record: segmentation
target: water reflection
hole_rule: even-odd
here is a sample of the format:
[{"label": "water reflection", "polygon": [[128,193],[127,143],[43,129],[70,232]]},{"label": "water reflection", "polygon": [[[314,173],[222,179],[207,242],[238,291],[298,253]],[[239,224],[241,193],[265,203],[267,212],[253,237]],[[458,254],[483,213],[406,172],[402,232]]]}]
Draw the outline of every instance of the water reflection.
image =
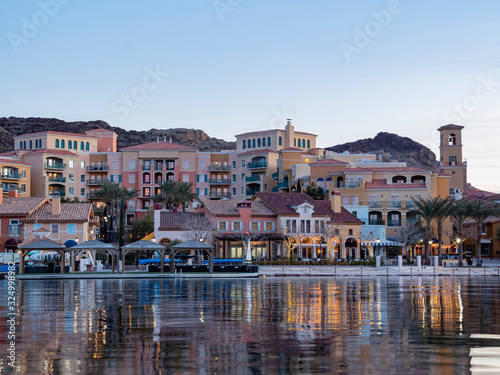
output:
[{"label": "water reflection", "polygon": [[[470,374],[470,349],[475,346],[498,346],[498,342],[486,339],[473,339],[469,335],[479,333],[500,334],[500,296],[497,292],[499,281],[495,278],[381,278],[274,278],[243,280],[116,280],[18,281],[18,320],[16,346],[19,367],[12,373],[27,374],[215,374],[325,373],[332,374],[414,373],[435,374]],[[3,318],[0,328],[0,345],[6,347],[8,324]],[[0,294],[2,317],[6,317],[7,295],[5,289]],[[2,371],[9,370],[3,358]]]}]

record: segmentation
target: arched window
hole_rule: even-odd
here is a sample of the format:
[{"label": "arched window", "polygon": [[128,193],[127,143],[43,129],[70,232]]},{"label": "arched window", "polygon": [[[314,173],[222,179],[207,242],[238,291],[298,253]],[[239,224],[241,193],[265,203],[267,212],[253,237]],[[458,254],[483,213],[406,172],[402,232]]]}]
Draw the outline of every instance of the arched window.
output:
[{"label": "arched window", "polygon": [[77,150],[77,141],[73,141],[73,149],[76,150]]},{"label": "arched window", "polygon": [[297,139],[294,138],[294,145],[296,148],[297,143]]},{"label": "arched window", "polygon": [[39,147],[42,148],[42,139],[39,139]]},{"label": "arched window", "polygon": [[59,145],[59,141],[57,138],[55,141],[55,148],[59,148],[60,146]]},{"label": "arched window", "polygon": [[457,142],[457,138],[455,134],[451,133],[448,138],[448,145],[454,145],[458,144],[455,142]]},{"label": "arched window", "polygon": [[35,140],[35,148],[38,149],[38,140],[39,139]]},{"label": "arched window", "polygon": [[252,148],[255,148],[256,146],[256,142],[254,138],[252,141]]},{"label": "arched window", "polygon": [[85,150],[88,151],[89,151],[89,142],[86,142],[85,146]]},{"label": "arched window", "polygon": [[246,149],[246,140],[243,140],[243,149]]},{"label": "arched window", "polygon": [[72,149],[72,141],[68,141],[68,149]]},{"label": "arched window", "polygon": [[272,138],[268,137],[267,142],[267,146],[270,147],[271,145],[271,139]]},{"label": "arched window", "polygon": [[305,148],[305,139],[303,139],[302,142],[302,148]]},{"label": "arched window", "polygon": [[296,146],[300,148],[301,146],[301,140],[299,137],[297,144],[298,142],[298,146]]},{"label": "arched window", "polygon": [[309,150],[310,146],[310,140],[307,140],[307,147]]},{"label": "arched window", "polygon": [[261,140],[259,137],[257,140],[257,147],[261,147]]},{"label": "arched window", "polygon": [[83,151],[84,149],[84,144],[83,140],[80,144],[80,150]]},{"label": "arched window", "polygon": [[27,149],[27,143],[28,142],[24,141],[24,149]]},{"label": "arched window", "polygon": [[278,145],[281,146],[282,146],[282,139],[281,135],[278,139]]},{"label": "arched window", "polygon": [[61,140],[60,145],[61,143],[61,148],[65,148],[65,141],[63,140]]},{"label": "arched window", "polygon": [[251,148],[251,141],[252,140],[248,139],[247,146],[249,148]]},{"label": "arched window", "polygon": [[262,138],[262,146],[265,147],[266,145],[266,139],[264,138]]}]

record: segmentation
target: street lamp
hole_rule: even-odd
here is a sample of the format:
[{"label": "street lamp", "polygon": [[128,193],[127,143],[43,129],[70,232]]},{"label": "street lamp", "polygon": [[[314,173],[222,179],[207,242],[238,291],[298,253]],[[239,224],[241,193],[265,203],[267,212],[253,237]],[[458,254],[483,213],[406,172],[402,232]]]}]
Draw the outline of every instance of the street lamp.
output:
[{"label": "street lamp", "polygon": [[380,254],[380,240],[378,237],[376,241],[377,243],[377,256],[381,255]]}]

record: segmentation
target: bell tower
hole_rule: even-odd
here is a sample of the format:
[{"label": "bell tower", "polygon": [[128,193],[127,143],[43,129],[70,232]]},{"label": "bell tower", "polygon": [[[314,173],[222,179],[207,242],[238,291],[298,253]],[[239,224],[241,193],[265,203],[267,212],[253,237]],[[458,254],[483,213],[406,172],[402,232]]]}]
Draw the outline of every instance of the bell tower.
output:
[{"label": "bell tower", "polygon": [[462,157],[462,130],[464,126],[451,124],[440,127],[438,130],[440,133],[440,161],[438,170],[439,172],[450,176],[450,194],[454,194],[460,192],[465,195],[467,183],[467,164]]}]

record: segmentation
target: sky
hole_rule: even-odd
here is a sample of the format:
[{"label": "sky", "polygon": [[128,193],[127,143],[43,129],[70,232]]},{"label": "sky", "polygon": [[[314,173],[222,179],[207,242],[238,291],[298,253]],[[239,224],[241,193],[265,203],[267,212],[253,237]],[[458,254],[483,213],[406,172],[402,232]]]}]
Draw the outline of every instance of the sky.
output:
[{"label": "sky", "polygon": [[183,128],[203,129],[210,136],[232,141],[237,133],[284,127],[287,118],[291,118],[296,130],[318,134],[318,148],[375,136],[379,132],[389,132],[408,137],[427,146],[439,157],[439,126],[451,123],[463,125],[463,155],[468,164],[468,181],[477,188],[500,193],[500,49],[498,44],[500,3],[492,0],[392,0],[388,1],[288,0],[105,0],[12,0],[2,2],[0,16],[0,117],[48,117],[71,121],[101,120],[128,130]]}]

